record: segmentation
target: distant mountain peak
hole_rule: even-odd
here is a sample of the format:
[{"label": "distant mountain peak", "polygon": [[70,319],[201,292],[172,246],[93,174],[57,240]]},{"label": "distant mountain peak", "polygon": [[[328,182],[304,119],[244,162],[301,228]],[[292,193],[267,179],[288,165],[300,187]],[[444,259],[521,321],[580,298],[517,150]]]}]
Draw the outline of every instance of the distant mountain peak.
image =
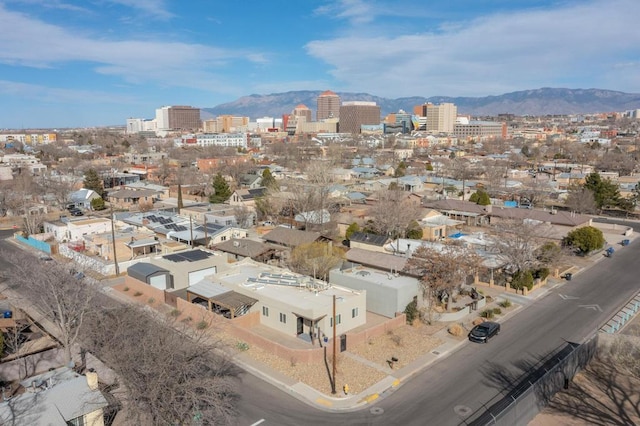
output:
[{"label": "distant mountain peak", "polygon": [[[476,116],[492,116],[503,113],[509,113],[517,115],[582,114],[640,109],[640,94],[636,94],[600,89],[577,89],[545,87],[483,97],[459,97],[435,96],[427,98],[418,96],[394,99],[384,98],[366,93],[336,92],[343,101],[375,101],[381,108],[383,116],[400,110],[413,111],[413,107],[429,102],[434,103],[452,102],[457,105],[459,114],[466,114]],[[279,117],[290,113],[298,104],[303,104],[315,111],[318,96],[328,90],[312,90],[290,91],[282,93],[272,93],[267,95],[253,94],[242,97],[232,102],[221,104],[211,108],[202,108],[204,116],[215,116],[227,114],[249,117],[253,119],[266,116]]]}]

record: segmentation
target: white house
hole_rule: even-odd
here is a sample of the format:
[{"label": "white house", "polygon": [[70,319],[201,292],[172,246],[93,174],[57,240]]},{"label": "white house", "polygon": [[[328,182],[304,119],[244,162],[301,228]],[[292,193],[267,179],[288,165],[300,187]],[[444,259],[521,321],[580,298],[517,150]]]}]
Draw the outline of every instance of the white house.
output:
[{"label": "white house", "polygon": [[45,221],[43,225],[45,233],[51,233],[58,242],[65,242],[78,241],[82,240],[84,236],[89,235],[102,234],[111,230],[111,220],[102,218],[82,218],[78,220],[67,220]]}]

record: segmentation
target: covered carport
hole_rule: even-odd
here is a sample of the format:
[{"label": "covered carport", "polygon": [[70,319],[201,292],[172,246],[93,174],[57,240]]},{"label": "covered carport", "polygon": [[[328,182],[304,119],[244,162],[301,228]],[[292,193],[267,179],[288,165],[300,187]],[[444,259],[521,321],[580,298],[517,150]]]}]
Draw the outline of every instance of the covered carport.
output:
[{"label": "covered carport", "polygon": [[206,307],[210,311],[224,316],[231,319],[240,316],[245,315],[249,310],[258,300],[241,294],[229,289],[223,285],[206,280],[201,281],[187,288],[187,300],[191,303],[195,303]]}]

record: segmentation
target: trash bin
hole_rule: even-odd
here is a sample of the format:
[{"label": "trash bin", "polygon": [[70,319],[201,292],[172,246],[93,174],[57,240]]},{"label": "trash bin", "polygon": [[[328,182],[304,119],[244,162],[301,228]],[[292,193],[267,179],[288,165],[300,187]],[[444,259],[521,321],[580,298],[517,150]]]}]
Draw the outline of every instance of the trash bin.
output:
[{"label": "trash bin", "polygon": [[612,257],[614,253],[614,251],[615,251],[613,247],[610,247],[606,249],[606,254],[608,257]]},{"label": "trash bin", "polygon": [[625,246],[629,245],[630,241],[629,239],[623,239],[622,241],[622,245]]},{"label": "trash bin", "polygon": [[572,279],[572,273],[567,273],[565,274],[565,278],[567,281],[571,281]]}]

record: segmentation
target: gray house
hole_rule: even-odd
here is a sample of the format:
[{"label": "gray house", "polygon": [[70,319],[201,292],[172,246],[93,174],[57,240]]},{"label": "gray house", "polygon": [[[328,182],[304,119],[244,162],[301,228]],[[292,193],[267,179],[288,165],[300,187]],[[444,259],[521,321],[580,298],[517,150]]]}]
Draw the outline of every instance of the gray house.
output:
[{"label": "gray house", "polygon": [[348,262],[341,267],[330,271],[329,280],[332,285],[337,285],[359,291],[365,290],[367,310],[386,317],[394,318],[398,312],[403,312],[408,304],[418,295],[419,283],[416,278],[400,275],[396,273],[384,272]]}]

